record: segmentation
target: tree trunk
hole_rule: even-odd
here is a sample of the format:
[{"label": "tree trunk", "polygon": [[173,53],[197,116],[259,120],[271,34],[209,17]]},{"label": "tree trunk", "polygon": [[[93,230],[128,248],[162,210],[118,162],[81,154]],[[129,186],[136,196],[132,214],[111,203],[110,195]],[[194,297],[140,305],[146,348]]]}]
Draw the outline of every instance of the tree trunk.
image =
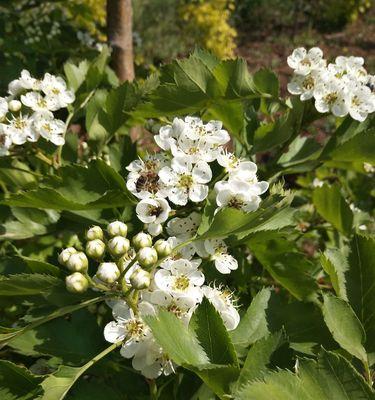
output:
[{"label": "tree trunk", "polygon": [[112,48],[112,65],[120,81],[131,81],[135,78],[134,69],[133,41],[132,28],[132,0],[107,0],[107,31],[109,44]]}]

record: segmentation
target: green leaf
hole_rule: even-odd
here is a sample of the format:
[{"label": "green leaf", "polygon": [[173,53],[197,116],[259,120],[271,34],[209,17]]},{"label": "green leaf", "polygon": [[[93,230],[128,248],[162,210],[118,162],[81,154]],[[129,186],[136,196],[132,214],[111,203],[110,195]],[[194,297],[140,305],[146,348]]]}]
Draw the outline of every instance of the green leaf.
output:
[{"label": "green leaf", "polygon": [[271,295],[271,291],[267,288],[263,288],[254,298],[251,304],[235,330],[230,332],[230,335],[234,344],[242,347],[246,347],[260,339],[269,333],[268,329],[268,325],[266,317],[266,312]]},{"label": "green leaf", "polygon": [[20,256],[10,256],[6,257],[2,257],[0,261],[0,275],[8,275],[33,272],[33,273],[46,274],[56,276],[61,276],[61,270],[55,266],[46,262],[32,259],[32,258]]},{"label": "green leaf", "polygon": [[336,161],[359,162],[366,162],[374,164],[375,162],[375,129],[370,129],[358,134],[350,139],[346,141],[340,146],[333,150],[330,155],[332,159]]},{"label": "green leaf", "polygon": [[190,325],[195,333],[199,342],[209,359],[211,363],[218,364],[230,364],[237,365],[238,363],[236,353],[227,331],[219,314],[208,299],[204,298],[202,302],[195,311],[190,322]]},{"label": "green leaf", "polygon": [[62,400],[81,375],[85,373],[91,366],[122,344],[120,341],[119,343],[113,344],[93,358],[91,360],[81,367],[73,367],[62,365],[54,373],[49,376],[41,383],[44,393],[37,399],[42,400]]},{"label": "green leaf", "polygon": [[335,249],[328,249],[321,255],[320,260],[323,268],[330,277],[332,285],[336,293],[336,295],[342,299],[347,301],[346,286],[346,281],[345,274],[349,267],[348,262],[346,258],[339,250]]},{"label": "green leaf", "polygon": [[310,301],[316,298],[318,286],[311,274],[314,266],[310,260],[304,255],[299,252],[292,252],[294,248],[294,244],[281,239],[276,240],[274,239],[260,241],[255,237],[247,242],[248,246],[260,263],[264,266],[274,279],[287,289],[290,293],[300,300],[306,300]]},{"label": "green leaf", "polygon": [[108,93],[107,90],[102,89],[95,91],[95,94],[91,98],[86,107],[86,111],[85,124],[89,139],[89,141],[94,142],[103,142],[108,137],[108,133],[101,121],[101,117]]},{"label": "green leaf", "polygon": [[[205,212],[205,216],[200,227],[198,229],[198,234],[203,238],[207,238],[224,237],[233,235],[238,240],[245,240],[250,234],[261,231],[276,230],[280,229],[293,223],[293,215],[295,210],[289,207],[292,198],[282,198],[279,196],[271,196],[262,202],[260,207],[257,211],[246,213],[236,209],[228,208],[221,209],[213,216],[213,207],[208,208]],[[207,213],[212,213],[211,218]]]},{"label": "green leaf", "polygon": [[200,345],[194,332],[190,330],[173,314],[164,310],[160,310],[156,318],[149,316],[145,318],[146,322],[150,327],[157,341],[171,358],[178,364],[183,365],[189,365],[198,367],[209,363],[209,359]]},{"label": "green leaf", "polygon": [[89,68],[89,63],[87,60],[83,60],[77,65],[76,65],[71,62],[66,62],[64,65],[64,71],[67,78],[68,86],[70,88],[76,92],[80,86],[81,86],[85,79],[87,72]]},{"label": "green leaf", "polygon": [[330,186],[326,185],[316,188],[313,193],[313,202],[319,214],[330,223],[338,230],[342,233],[348,236],[351,232],[353,220],[353,214],[349,206],[340,192],[340,188],[337,184]]},{"label": "green leaf", "polygon": [[40,390],[38,386],[42,379],[32,374],[29,370],[24,367],[19,366],[9,361],[4,360],[0,360],[0,396],[1,400],[29,400],[34,399]]},{"label": "green leaf", "polygon": [[279,94],[279,84],[277,76],[271,71],[267,69],[262,69],[258,71],[253,75],[253,81],[257,90],[263,94],[269,94],[273,97],[277,98]]},{"label": "green leaf", "polygon": [[285,340],[281,331],[280,331],[263,338],[254,343],[250,349],[247,355],[238,380],[233,387],[232,391],[235,393],[241,390],[242,387],[249,382],[262,377],[268,372],[267,365],[270,363],[272,354],[285,342]]},{"label": "green leaf", "polygon": [[375,306],[375,238],[355,235],[352,240],[350,246],[350,252],[348,261],[350,266],[345,275],[346,279],[346,287],[348,300],[351,306],[360,320],[366,332],[367,339],[366,346],[369,352],[375,352],[375,313],[374,315]]},{"label": "green leaf", "polygon": [[370,400],[374,399],[374,394],[371,389],[364,380],[344,358],[333,353],[324,351],[319,355],[317,363],[316,361],[300,359],[297,374],[284,370],[267,374],[263,380],[251,382],[243,388],[237,396],[235,400],[318,400],[333,400],[346,399],[355,400],[359,399]]},{"label": "green leaf", "polygon": [[338,342],[340,346],[351,354],[359,358],[362,362],[367,363],[367,356],[366,351],[363,345],[365,341],[365,333],[361,323],[347,302],[331,295],[323,294],[324,302],[322,310],[325,321],[334,339]]},{"label": "green leaf", "polygon": [[104,340],[101,330],[97,324],[95,316],[84,310],[81,310],[74,313],[69,319],[58,318],[32,328],[23,331],[22,335],[19,335],[11,340],[8,345],[21,354],[32,356],[38,356],[47,355],[61,358],[64,364],[69,364],[78,365],[93,357],[100,349],[103,346]]}]

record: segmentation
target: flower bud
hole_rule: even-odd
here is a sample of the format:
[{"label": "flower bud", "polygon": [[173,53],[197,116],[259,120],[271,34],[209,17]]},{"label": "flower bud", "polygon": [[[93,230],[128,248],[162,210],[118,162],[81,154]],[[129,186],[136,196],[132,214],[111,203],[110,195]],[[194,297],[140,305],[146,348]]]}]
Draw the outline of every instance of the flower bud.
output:
[{"label": "flower bud", "polygon": [[120,271],[115,263],[109,262],[104,262],[106,263],[101,263],[98,268],[96,275],[100,280],[106,283],[113,283],[118,279],[120,275]]},{"label": "flower bud", "polygon": [[69,247],[63,250],[62,250],[58,257],[58,262],[65,267],[68,260],[72,254],[77,253],[77,250],[73,247]]},{"label": "flower bud", "polygon": [[114,221],[107,226],[107,231],[108,233],[111,237],[120,236],[126,237],[128,229],[126,224],[120,221]]},{"label": "flower bud", "polygon": [[99,259],[104,255],[105,251],[105,244],[102,240],[98,239],[94,239],[87,242],[86,247],[86,254],[90,257],[94,259]]},{"label": "flower bud", "polygon": [[8,107],[11,112],[17,112],[21,109],[22,105],[22,103],[18,100],[12,100],[8,103]]},{"label": "flower bud", "polygon": [[139,232],[138,234],[133,237],[132,241],[135,248],[138,249],[152,246],[152,238],[150,235],[143,232]]},{"label": "flower bud", "polygon": [[114,257],[119,257],[123,255],[128,251],[130,247],[130,243],[128,239],[122,236],[116,236],[109,240],[107,245],[110,252]]},{"label": "flower bud", "polygon": [[88,267],[88,260],[86,255],[82,252],[76,252],[70,256],[66,264],[67,268],[72,271],[79,272],[83,272],[87,271]]},{"label": "flower bud", "polygon": [[170,243],[167,241],[160,239],[155,243],[154,247],[160,257],[166,257],[170,255],[172,251],[172,247]]},{"label": "flower bud", "polygon": [[138,252],[137,257],[139,264],[143,267],[147,268],[153,266],[158,260],[158,255],[155,249],[151,247],[142,247]]},{"label": "flower bud", "polygon": [[76,272],[66,277],[66,287],[69,292],[76,293],[82,293],[86,291],[88,289],[89,283],[87,279],[84,275],[79,272]]},{"label": "flower bud", "polygon": [[103,234],[103,230],[98,226],[92,226],[86,233],[86,239],[90,241],[97,239],[103,240],[104,235]]},{"label": "flower bud", "polygon": [[155,237],[160,235],[162,233],[163,229],[163,228],[161,224],[159,224],[151,223],[147,225],[147,230],[151,236]]},{"label": "flower bud", "polygon": [[150,273],[140,268],[137,268],[132,274],[130,277],[130,283],[134,289],[139,289],[137,290],[145,289],[149,287],[151,282],[151,278]]}]

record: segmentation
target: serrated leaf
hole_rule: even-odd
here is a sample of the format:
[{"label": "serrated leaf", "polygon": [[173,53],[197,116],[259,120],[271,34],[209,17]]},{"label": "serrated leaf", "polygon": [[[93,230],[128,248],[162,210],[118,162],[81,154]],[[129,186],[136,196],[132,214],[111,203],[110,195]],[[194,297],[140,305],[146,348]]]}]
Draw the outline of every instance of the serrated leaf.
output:
[{"label": "serrated leaf", "polygon": [[255,296],[251,304],[235,330],[230,332],[230,335],[234,344],[242,347],[246,347],[260,339],[269,333],[268,329],[268,325],[266,317],[266,311],[271,294],[270,289],[264,288]]},{"label": "serrated leaf", "polygon": [[253,81],[256,88],[259,92],[265,94],[269,94],[273,97],[277,98],[279,94],[279,84],[278,79],[274,72],[267,69],[261,69],[253,75]]},{"label": "serrated leaf", "polygon": [[328,352],[323,351],[318,358],[318,362],[310,360],[299,360],[300,365],[297,374],[284,370],[268,374],[262,381],[251,382],[238,393],[236,399],[241,400],[334,400],[342,399],[360,400],[370,400],[374,398],[374,394],[371,389],[349,363],[341,356]]},{"label": "serrated leaf", "polygon": [[350,246],[350,252],[348,262],[350,266],[345,275],[346,279],[346,287],[348,300],[351,306],[360,320],[366,332],[367,339],[366,343],[366,347],[369,353],[375,351],[375,283],[375,238],[355,235],[352,240]]},{"label": "serrated leaf", "polygon": [[342,233],[348,236],[351,232],[353,219],[353,214],[349,206],[340,192],[338,185],[327,186],[326,184],[321,187],[315,188],[313,195],[313,202],[319,214]]},{"label": "serrated leaf", "polygon": [[0,396],[1,400],[29,400],[34,399],[40,390],[38,386],[42,379],[32,374],[27,368],[19,366],[9,361],[4,360],[0,360]]},{"label": "serrated leaf", "polygon": [[208,299],[204,298],[195,311],[190,322],[190,325],[195,333],[199,342],[209,359],[211,363],[218,364],[228,364],[237,365],[238,363],[236,353],[227,331],[220,316]]},{"label": "serrated leaf", "polygon": [[189,330],[175,315],[161,309],[156,317],[149,316],[145,317],[146,322],[151,328],[156,340],[163,348],[166,352],[176,363],[181,365],[185,364],[198,367],[209,363],[209,360],[203,349],[200,345],[193,331]]},{"label": "serrated leaf", "polygon": [[324,302],[322,308],[325,321],[334,339],[338,342],[340,346],[351,354],[359,358],[362,362],[367,363],[367,356],[366,351],[363,345],[365,341],[365,332],[361,323],[347,302],[331,295],[323,294]]}]

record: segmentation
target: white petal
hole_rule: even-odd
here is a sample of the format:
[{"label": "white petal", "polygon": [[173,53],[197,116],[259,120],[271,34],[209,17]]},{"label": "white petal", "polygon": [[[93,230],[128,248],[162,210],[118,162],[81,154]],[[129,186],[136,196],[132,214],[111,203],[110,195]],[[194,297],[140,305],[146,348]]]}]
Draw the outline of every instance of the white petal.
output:
[{"label": "white petal", "polygon": [[208,186],[200,184],[195,184],[190,188],[189,193],[189,197],[191,201],[196,202],[200,202],[204,200],[207,197],[208,193]]},{"label": "white petal", "polygon": [[115,322],[116,321],[111,321],[105,326],[104,330],[104,334],[105,340],[111,343],[115,343],[121,340],[124,340],[125,336],[125,333],[124,326]]}]

